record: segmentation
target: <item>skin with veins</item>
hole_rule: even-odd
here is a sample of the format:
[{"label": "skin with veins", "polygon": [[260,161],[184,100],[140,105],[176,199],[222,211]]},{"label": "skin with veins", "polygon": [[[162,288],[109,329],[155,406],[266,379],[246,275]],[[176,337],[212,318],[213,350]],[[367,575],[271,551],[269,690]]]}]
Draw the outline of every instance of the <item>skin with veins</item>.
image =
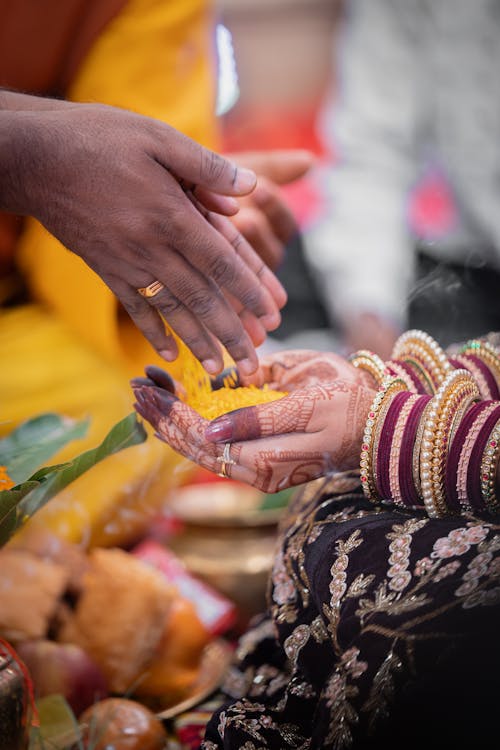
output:
[{"label": "skin with veins", "polygon": [[280,353],[264,359],[253,381],[287,391],[288,395],[279,400],[236,410],[209,422],[175,396],[156,372],[147,371],[148,378],[131,381],[137,401],[134,408],[155,427],[157,436],[181,454],[212,471],[220,472],[224,443],[231,442],[231,458],[235,463],[226,465],[227,474],[233,478],[253,485],[266,492],[273,492],[303,483],[331,472],[352,469],[358,467],[362,432],[374,394],[370,375],[355,368],[336,354],[297,351]]}]

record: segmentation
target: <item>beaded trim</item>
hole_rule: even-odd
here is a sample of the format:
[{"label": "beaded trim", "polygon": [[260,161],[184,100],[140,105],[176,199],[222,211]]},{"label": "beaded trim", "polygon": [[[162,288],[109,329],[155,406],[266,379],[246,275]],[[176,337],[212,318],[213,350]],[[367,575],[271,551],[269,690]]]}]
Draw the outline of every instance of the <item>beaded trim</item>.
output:
[{"label": "beaded trim", "polygon": [[478,408],[479,414],[476,414],[475,418],[468,431],[462,446],[458,463],[456,483],[457,494],[461,508],[467,511],[471,510],[467,489],[467,481],[469,465],[473,447],[475,444],[482,428],[490,415],[497,407],[496,403],[492,402],[482,409]]},{"label": "beaded trim", "polygon": [[382,359],[376,354],[368,350],[358,350],[349,356],[348,360],[354,367],[362,369],[370,373],[379,386],[383,379],[386,374],[387,374],[386,367]]},{"label": "beaded trim", "polygon": [[497,467],[500,457],[500,420],[499,420],[488,437],[487,443],[482,458],[480,471],[481,481],[481,492],[483,501],[486,507],[492,512],[498,512],[500,509],[500,504],[496,496],[496,479]]},{"label": "beaded trim", "polygon": [[389,480],[391,497],[397,505],[404,505],[401,477],[401,471],[406,472],[410,470],[410,463],[403,460],[403,440],[410,415],[416,403],[420,400],[421,396],[415,394],[409,395],[402,407],[395,426],[390,452],[389,471]]},{"label": "beaded trim", "polygon": [[447,359],[445,352],[433,338],[423,331],[412,329],[402,334],[395,343],[392,354],[390,359],[402,360],[416,367],[428,381],[432,393],[436,392],[452,368]]},{"label": "beaded trim", "polygon": [[458,408],[468,401],[479,398],[479,390],[474,380],[469,372],[465,370],[453,370],[445,379],[432,400],[425,421],[420,458],[420,468],[422,496],[428,515],[433,518],[446,515],[448,511],[445,498],[444,473],[446,460],[453,423]]},{"label": "beaded trim", "polygon": [[[489,342],[480,340],[470,340],[459,351],[459,353],[464,355],[471,354],[483,361],[491,371],[496,383],[498,389],[500,389],[500,357],[496,349]],[[494,398],[498,399],[500,394],[500,390],[498,395],[494,393]]]},{"label": "beaded trim", "polygon": [[373,438],[379,415],[384,403],[398,392],[407,390],[406,384],[402,379],[388,376],[385,376],[371,405],[365,426],[361,449],[360,462],[360,475],[361,483],[365,496],[373,502],[375,502],[380,499],[377,494],[373,474],[373,467],[374,459],[372,447],[373,447]]}]

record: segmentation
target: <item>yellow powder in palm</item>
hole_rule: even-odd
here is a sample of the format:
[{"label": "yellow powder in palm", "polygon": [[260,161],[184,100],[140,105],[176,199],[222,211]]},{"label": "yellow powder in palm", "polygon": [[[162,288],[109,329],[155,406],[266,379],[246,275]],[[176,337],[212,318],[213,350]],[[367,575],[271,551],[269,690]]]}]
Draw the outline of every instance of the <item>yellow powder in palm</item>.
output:
[{"label": "yellow powder in palm", "polygon": [[[174,334],[179,350],[179,355],[176,361],[182,368],[182,384],[185,390],[185,394],[180,394],[181,399],[206,419],[213,419],[232,410],[276,400],[288,394],[287,393],[273,390],[266,385],[261,388],[252,385],[248,386],[237,386],[235,377],[228,375],[224,380],[224,385],[216,390],[212,390],[210,377],[201,364],[184,343]],[[234,365],[228,354],[224,351],[224,363],[226,368]]]}]

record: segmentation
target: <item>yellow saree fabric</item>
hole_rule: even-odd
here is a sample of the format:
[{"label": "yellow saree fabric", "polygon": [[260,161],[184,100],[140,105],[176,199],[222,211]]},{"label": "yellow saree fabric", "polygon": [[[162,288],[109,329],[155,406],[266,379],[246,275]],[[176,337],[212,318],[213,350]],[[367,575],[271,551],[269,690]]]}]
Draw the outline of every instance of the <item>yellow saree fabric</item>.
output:
[{"label": "yellow saree fabric", "polygon": [[[34,304],[16,309],[0,311],[0,344],[3,362],[0,374],[1,430],[3,435],[21,421],[43,411],[54,411],[73,417],[89,416],[92,422],[87,438],[66,448],[56,459],[62,460],[98,444],[112,425],[132,410],[133,396],[128,383],[129,377],[142,374],[145,363],[162,362],[120,308],[112,293],[81,259],[66,250],[34,220],[29,220],[20,241],[19,264],[26,277]],[[130,0],[96,40],[77,72],[66,97],[76,101],[97,101],[123,107],[164,120],[209,147],[217,147],[217,127],[215,117],[214,56],[212,46],[213,18],[204,0]],[[140,532],[149,514],[191,468],[162,443],[150,437],[146,443],[104,460],[53,500],[29,523],[47,525],[65,537],[92,545],[122,542]]]}]

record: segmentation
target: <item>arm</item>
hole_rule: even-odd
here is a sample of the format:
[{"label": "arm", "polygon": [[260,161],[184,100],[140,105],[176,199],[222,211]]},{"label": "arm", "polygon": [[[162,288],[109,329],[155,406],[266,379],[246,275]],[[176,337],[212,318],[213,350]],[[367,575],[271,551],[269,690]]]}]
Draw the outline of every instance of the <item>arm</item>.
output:
[{"label": "arm", "polygon": [[[353,333],[361,330],[352,322],[364,314],[374,315],[386,323],[390,338],[399,333],[403,325],[407,290],[412,275],[413,249],[405,218],[405,209],[410,182],[415,178],[415,145],[420,107],[423,99],[419,81],[418,18],[404,4],[386,0],[355,0],[348,5],[338,52],[338,93],[335,103],[329,103],[322,125],[327,147],[336,153],[336,162],[327,166],[319,176],[325,196],[325,216],[306,236],[306,253],[315,270],[327,305],[333,316],[346,326],[349,349],[373,348],[367,340],[353,340]],[[389,355],[391,342],[380,355]],[[375,329],[369,316],[365,323]]]},{"label": "arm", "polygon": [[[222,342],[243,370],[251,372],[258,366],[253,342],[280,323],[279,308],[287,298],[280,284],[227,219],[211,210],[228,214],[238,210],[233,197],[246,194],[255,186],[255,175],[204,148],[164,123],[112,107],[45,100],[3,91],[0,100],[0,209],[36,218],[69,249],[81,256],[117,296],[148,340],[168,361],[176,357],[176,343],[166,332],[160,316],[164,317],[212,374],[222,369],[222,355],[213,337]],[[146,301],[137,291],[157,279],[165,285],[158,295]]]}]

